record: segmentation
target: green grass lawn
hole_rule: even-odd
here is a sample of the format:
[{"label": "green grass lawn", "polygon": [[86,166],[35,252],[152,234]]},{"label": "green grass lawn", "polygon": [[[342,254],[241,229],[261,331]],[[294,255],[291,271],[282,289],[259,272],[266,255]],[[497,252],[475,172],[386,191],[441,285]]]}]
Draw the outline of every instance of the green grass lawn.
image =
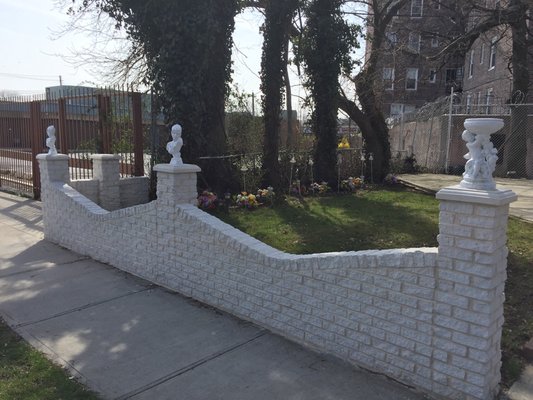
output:
[{"label": "green grass lawn", "polygon": [[76,381],[69,378],[65,371],[60,367],[53,364],[11,330],[4,322],[0,319],[0,400],[94,400],[98,399],[97,395],[89,391]]},{"label": "green grass lawn", "polygon": [[319,197],[308,197],[300,201],[295,198],[289,198],[286,204],[269,208],[261,208],[251,211],[238,209],[227,214],[216,214],[219,218],[278,249],[291,253],[302,254],[320,252],[374,249],[385,249],[403,247],[424,247],[437,245],[436,238],[438,231],[438,203],[434,198],[407,191],[395,190],[369,190],[350,195]]},{"label": "green grass lawn", "polygon": [[[374,190],[366,190],[349,195],[307,198],[300,200],[290,197],[285,204],[271,208],[262,208],[252,211],[242,210],[232,210],[229,214],[217,213],[217,217],[264,242],[276,248],[290,253],[303,254],[319,252],[437,246],[436,236],[438,232],[438,202],[433,196],[406,190],[381,188]],[[508,278],[506,286],[505,320],[502,343],[503,357],[502,375],[504,384],[508,386],[517,379],[525,361],[520,353],[521,346],[533,335],[533,245],[533,225],[511,217],[508,230],[509,241]]]}]

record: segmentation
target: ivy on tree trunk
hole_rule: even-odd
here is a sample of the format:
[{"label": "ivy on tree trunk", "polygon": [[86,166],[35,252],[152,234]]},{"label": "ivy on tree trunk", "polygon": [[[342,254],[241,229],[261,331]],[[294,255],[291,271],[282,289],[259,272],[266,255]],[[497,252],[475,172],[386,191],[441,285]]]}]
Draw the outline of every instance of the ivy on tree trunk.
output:
[{"label": "ivy on tree trunk", "polygon": [[353,33],[343,19],[340,8],[344,1],[338,0],[311,0],[305,10],[307,21],[299,46],[299,56],[306,66],[307,79],[306,85],[310,91],[314,107],[312,117],[313,129],[317,138],[314,154],[315,168],[314,176],[320,181],[332,183],[336,181],[337,150],[337,116],[339,105],[338,99],[339,87],[339,77],[343,69],[348,70],[352,66],[349,53],[355,39]]},{"label": "ivy on tree trunk", "polygon": [[289,34],[292,27],[292,20],[299,3],[299,0],[270,0],[265,2],[265,20],[263,28],[263,44],[261,66],[261,85],[265,132],[263,147],[263,168],[265,172],[264,183],[274,187],[277,193],[281,193],[281,175],[280,164],[278,160],[280,147],[280,117],[283,98],[284,77],[287,63],[286,56]]}]

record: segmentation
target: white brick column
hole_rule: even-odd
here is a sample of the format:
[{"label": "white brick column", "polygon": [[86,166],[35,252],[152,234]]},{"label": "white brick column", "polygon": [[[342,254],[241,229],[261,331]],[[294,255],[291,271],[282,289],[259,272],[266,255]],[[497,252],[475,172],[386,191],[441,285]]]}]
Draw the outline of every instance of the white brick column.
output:
[{"label": "white brick column", "polygon": [[119,166],[120,160],[120,156],[111,154],[96,154],[91,156],[93,163],[93,179],[99,182],[99,205],[103,208],[109,211],[120,209],[120,186],[119,188],[120,172]]},{"label": "white brick column", "polygon": [[504,285],[506,278],[507,256],[506,238],[509,204],[517,199],[513,191],[490,191],[466,189],[458,186],[443,189],[436,194],[440,204],[438,269],[436,274],[437,284],[435,298],[433,352],[432,359],[432,379],[434,383],[434,392],[456,396],[458,391],[459,398],[487,400],[493,399],[497,392],[500,379],[501,353],[500,347],[503,319]]},{"label": "white brick column", "polygon": [[36,158],[39,164],[41,185],[41,196],[43,216],[44,235],[47,239],[54,237],[53,233],[57,225],[56,221],[57,207],[53,194],[53,190],[50,186],[54,183],[70,183],[68,160],[70,159],[64,154],[49,155],[51,154],[38,154]]},{"label": "white brick column", "polygon": [[48,155],[50,154],[38,154],[36,157],[39,163],[41,178],[41,187],[44,188],[49,182],[63,182],[68,183],[69,181],[68,156],[64,154]]},{"label": "white brick column", "polygon": [[190,164],[184,164],[179,166],[175,166],[168,164],[159,164],[153,167],[157,174],[157,198],[159,202],[163,202],[171,206],[177,204],[196,204],[197,194],[197,173],[201,171],[200,167]]}]

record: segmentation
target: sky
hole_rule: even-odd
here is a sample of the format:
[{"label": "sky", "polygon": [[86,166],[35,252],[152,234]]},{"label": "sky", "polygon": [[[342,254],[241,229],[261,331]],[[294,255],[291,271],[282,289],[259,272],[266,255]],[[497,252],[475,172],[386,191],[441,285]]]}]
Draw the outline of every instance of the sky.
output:
[{"label": "sky", "polygon": [[[15,92],[22,94],[44,93],[45,87],[59,85],[61,78],[63,85],[84,85],[89,86],[102,85],[106,83],[99,74],[95,74],[91,65],[77,66],[68,61],[77,51],[86,47],[93,47],[94,38],[87,34],[70,32],[62,36],[57,35],[69,20],[65,10],[58,9],[55,0],[0,0],[0,69],[0,95],[4,92]],[[242,91],[259,93],[259,75],[262,39],[259,30],[262,20],[260,13],[249,12],[237,17],[234,39],[235,43],[234,56],[234,80]],[[300,94],[299,85],[295,85],[294,91],[296,95]],[[297,82],[296,77],[292,82]]]}]

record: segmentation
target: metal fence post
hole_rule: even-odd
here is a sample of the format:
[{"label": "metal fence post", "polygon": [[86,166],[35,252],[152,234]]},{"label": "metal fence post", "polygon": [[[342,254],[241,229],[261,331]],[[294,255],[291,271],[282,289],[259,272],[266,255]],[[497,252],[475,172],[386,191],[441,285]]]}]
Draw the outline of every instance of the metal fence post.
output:
[{"label": "metal fence post", "polygon": [[450,147],[451,138],[452,124],[453,105],[454,93],[454,88],[452,85],[451,90],[449,108],[448,122],[447,137],[445,156],[445,174],[448,174],[449,159]]},{"label": "metal fence post", "polygon": [[99,134],[100,144],[97,149],[100,153],[107,154],[112,154],[111,145],[111,138],[109,126],[111,121],[109,120],[111,116],[111,110],[110,97],[99,94],[98,93],[97,98],[99,118],[98,124],[99,128]]},{"label": "metal fence post", "polygon": [[31,142],[32,160],[31,158],[32,169],[33,196],[36,200],[40,198],[40,173],[39,166],[36,160],[36,155],[43,151],[42,134],[41,111],[41,105],[39,101],[32,101],[30,104],[30,118]]},{"label": "metal fence post", "polygon": [[59,98],[58,101],[58,131],[59,147],[60,151],[64,154],[68,154],[68,148],[67,127],[66,106],[66,102],[65,98]]},{"label": "metal fence post", "polygon": [[133,92],[132,95],[132,102],[133,124],[134,167],[134,176],[144,176],[143,132],[142,115],[142,102],[141,93]]}]

